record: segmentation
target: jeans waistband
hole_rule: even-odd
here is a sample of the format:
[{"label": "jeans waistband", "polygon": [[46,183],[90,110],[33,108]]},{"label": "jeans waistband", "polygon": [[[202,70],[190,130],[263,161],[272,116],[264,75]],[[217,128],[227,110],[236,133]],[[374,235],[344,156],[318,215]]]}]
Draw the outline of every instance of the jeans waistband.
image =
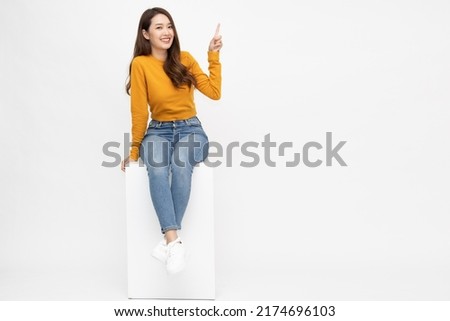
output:
[{"label": "jeans waistband", "polygon": [[200,121],[197,116],[193,116],[193,117],[186,119],[182,120],[164,121],[153,120],[153,118],[150,122],[150,126],[154,126],[159,127],[162,125],[169,124],[180,125],[184,124],[188,125],[195,124],[201,124]]}]

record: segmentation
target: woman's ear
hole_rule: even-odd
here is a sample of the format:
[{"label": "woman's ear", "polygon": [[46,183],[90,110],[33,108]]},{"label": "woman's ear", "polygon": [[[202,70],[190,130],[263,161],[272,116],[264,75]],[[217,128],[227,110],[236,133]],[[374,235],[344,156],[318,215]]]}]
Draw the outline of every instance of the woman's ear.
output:
[{"label": "woman's ear", "polygon": [[150,38],[149,33],[144,29],[142,29],[142,33],[145,39],[149,40]]}]

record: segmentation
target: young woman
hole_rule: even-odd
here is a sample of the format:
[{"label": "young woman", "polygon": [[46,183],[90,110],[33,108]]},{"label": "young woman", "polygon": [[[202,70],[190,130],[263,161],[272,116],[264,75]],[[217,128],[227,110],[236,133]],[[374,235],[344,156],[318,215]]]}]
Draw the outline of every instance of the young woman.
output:
[{"label": "young woman", "polygon": [[[181,51],[178,37],[174,22],[170,14],[164,9],[156,7],[144,12],[140,19],[134,51],[134,56],[129,69],[129,80],[126,87],[127,92],[131,97],[132,133],[132,145],[129,156],[121,163],[123,172],[130,161],[138,161],[139,156],[146,165],[149,179],[150,194],[164,237],[154,249],[151,255],[165,264],[169,273],[179,273],[185,266],[185,252],[184,245],[176,232],[181,229],[181,223],[189,200],[192,174],[194,166],[205,159],[208,153],[208,138],[197,115],[194,100],[194,87],[213,100],[221,99],[221,65],[219,61],[219,51],[223,47],[218,25],[214,36],[210,43],[208,52],[209,76],[204,73],[194,58],[187,51]],[[148,124],[149,114],[150,107],[151,120]]]}]

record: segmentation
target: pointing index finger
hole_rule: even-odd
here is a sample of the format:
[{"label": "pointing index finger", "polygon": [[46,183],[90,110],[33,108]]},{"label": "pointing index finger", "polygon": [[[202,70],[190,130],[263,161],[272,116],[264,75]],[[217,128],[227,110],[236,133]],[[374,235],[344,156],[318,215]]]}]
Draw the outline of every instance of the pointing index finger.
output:
[{"label": "pointing index finger", "polygon": [[219,22],[216,28],[215,35],[216,36],[218,36],[220,31],[220,24]]}]

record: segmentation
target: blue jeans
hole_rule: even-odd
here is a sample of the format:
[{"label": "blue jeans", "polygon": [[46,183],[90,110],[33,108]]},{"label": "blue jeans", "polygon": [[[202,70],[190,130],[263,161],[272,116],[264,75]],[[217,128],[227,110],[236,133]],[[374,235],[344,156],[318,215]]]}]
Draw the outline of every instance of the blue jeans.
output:
[{"label": "blue jeans", "polygon": [[161,232],[164,233],[168,230],[176,230],[181,229],[181,223],[189,200],[191,188],[191,180],[194,166],[207,157],[209,148],[209,140],[201,125],[200,120],[195,116],[186,120],[168,121],[163,122],[151,120],[140,147],[140,156],[147,168],[151,198],[161,227]]}]

